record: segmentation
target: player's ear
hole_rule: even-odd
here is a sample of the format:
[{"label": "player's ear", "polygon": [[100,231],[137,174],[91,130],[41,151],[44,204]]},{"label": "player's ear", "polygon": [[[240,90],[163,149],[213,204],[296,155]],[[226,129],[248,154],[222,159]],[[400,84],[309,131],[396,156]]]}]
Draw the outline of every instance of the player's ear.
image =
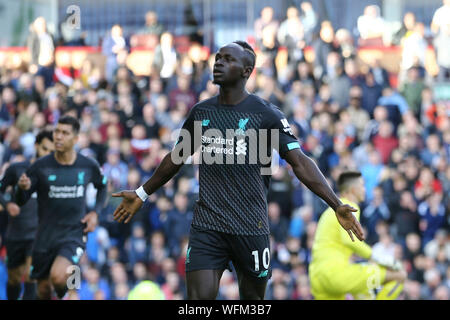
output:
[{"label": "player's ear", "polygon": [[252,73],[253,69],[251,66],[245,66],[243,72],[243,77],[248,79]]}]

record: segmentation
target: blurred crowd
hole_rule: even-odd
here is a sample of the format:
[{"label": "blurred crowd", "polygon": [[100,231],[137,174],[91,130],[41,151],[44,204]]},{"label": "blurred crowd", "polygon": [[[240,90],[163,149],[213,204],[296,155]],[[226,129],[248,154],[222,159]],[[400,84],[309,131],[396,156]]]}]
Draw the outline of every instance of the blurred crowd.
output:
[{"label": "blurred crowd", "polygon": [[[435,96],[437,84],[450,84],[450,0],[444,0],[429,26],[417,21],[413,13],[406,12],[400,29],[388,35],[378,6],[368,6],[355,23],[358,34],[345,29],[335,29],[330,21],[320,21],[310,3],[302,2],[301,7],[289,7],[283,19],[277,21],[273,8],[265,7],[254,24],[253,45],[258,53],[257,68],[248,82],[248,90],[279,106],[286,115],[306,154],[313,158],[332,186],[343,169],[359,169],[362,173],[366,188],[366,201],[362,206],[361,220],[369,245],[402,261],[409,275],[401,299],[450,299],[450,243],[448,231],[450,219],[450,101]],[[27,45],[31,54],[31,64],[19,69],[1,69],[0,80],[0,157],[1,173],[11,163],[33,156],[34,137],[40,129],[54,125],[63,114],[71,114],[81,120],[81,131],[77,148],[80,153],[97,159],[109,181],[109,192],[137,188],[150,177],[165,154],[171,149],[188,111],[196,103],[218,93],[218,87],[211,83],[212,55],[202,55],[201,44],[192,41],[188,52],[180,53],[175,49],[174,36],[161,25],[155,12],[146,14],[146,26],[135,35],[150,34],[156,38],[151,76],[135,76],[126,63],[128,53],[140,39],[125,37],[120,25],[113,26],[102,42],[102,53],[107,58],[103,67],[87,60],[71,77],[59,73],[55,65],[55,41],[46,28],[45,19],[39,18],[33,23]],[[89,235],[86,253],[81,260],[82,279],[80,289],[69,293],[68,299],[125,299],[129,298],[186,299],[184,266],[189,229],[198,192],[198,166],[185,165],[177,176],[149,198],[130,224],[119,224],[111,217],[120,200],[111,198],[99,217],[99,227]],[[273,274],[267,289],[266,299],[312,299],[307,272],[317,222],[326,205],[299,182],[281,158],[280,169],[273,174],[268,199],[268,211],[271,233]],[[363,45],[386,45],[386,41],[402,48],[398,74],[389,73],[377,59],[367,65],[358,58],[358,48]],[[224,271],[218,299],[239,299],[239,293],[234,273]],[[425,69],[425,52],[430,46],[434,49],[439,70],[435,75]],[[6,277],[4,245],[0,252],[0,298],[4,298]],[[8,218],[6,212],[0,212],[1,236]],[[93,206],[95,189],[91,189],[88,206]],[[312,48],[313,58],[307,60],[307,48]],[[285,64],[280,57],[285,52]],[[392,76],[399,80],[393,85]]]}]

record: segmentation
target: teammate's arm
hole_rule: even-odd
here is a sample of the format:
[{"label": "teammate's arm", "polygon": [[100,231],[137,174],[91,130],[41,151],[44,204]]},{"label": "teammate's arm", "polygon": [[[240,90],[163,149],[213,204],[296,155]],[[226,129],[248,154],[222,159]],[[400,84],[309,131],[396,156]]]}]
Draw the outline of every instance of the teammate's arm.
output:
[{"label": "teammate's arm", "polygon": [[0,203],[4,210],[8,212],[9,215],[13,217],[17,216],[20,212],[20,210],[19,206],[15,203],[11,201],[7,201],[4,196],[5,191],[8,186],[13,186],[14,182],[12,180],[13,175],[11,170],[11,166],[9,166],[5,172],[4,176],[0,182]]}]

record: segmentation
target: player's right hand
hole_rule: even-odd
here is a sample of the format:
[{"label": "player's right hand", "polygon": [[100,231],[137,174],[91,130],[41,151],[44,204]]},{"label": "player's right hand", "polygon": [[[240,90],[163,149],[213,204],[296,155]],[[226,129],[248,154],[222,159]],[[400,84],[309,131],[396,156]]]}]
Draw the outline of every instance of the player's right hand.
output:
[{"label": "player's right hand", "polygon": [[23,173],[20,178],[18,182],[18,185],[20,189],[25,190],[25,191],[30,189],[31,187],[31,181],[29,177],[24,173]]},{"label": "player's right hand", "polygon": [[19,215],[20,211],[20,208],[16,203],[10,202],[8,204],[7,202],[6,209],[7,211],[11,217],[15,217]]},{"label": "player's right hand", "polygon": [[113,197],[121,197],[123,198],[121,203],[114,212],[113,215],[114,220],[121,222],[128,223],[137,211],[142,207],[143,201],[139,198],[134,190],[129,190],[125,191],[121,191],[117,193],[112,194]]},{"label": "player's right hand", "polygon": [[352,213],[358,210],[346,204],[342,204],[335,210],[336,216],[340,225],[346,230],[350,237],[354,243],[354,239],[353,234],[362,242],[365,238],[364,233],[362,227],[357,219]]}]

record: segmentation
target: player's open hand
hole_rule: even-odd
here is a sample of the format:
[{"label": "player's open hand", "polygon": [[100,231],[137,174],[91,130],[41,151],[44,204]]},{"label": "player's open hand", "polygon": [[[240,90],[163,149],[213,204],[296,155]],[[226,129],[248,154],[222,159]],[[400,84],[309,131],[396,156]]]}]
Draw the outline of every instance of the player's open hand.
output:
[{"label": "player's open hand", "polygon": [[18,183],[19,188],[26,191],[27,189],[28,191],[31,187],[31,181],[29,177],[24,173],[20,176]]},{"label": "player's open hand", "polygon": [[19,215],[20,211],[20,208],[16,203],[10,202],[8,204],[7,202],[6,209],[7,211],[11,217],[15,217]]},{"label": "player's open hand", "polygon": [[358,238],[361,242],[365,239],[364,235],[363,230],[359,222],[352,212],[356,212],[357,210],[349,205],[345,204],[340,206],[336,209],[336,216],[338,221],[341,225],[348,233],[352,241],[354,241],[353,233]]},{"label": "player's open hand", "polygon": [[84,233],[93,232],[95,229],[98,223],[98,216],[96,212],[95,211],[91,211],[85,215],[81,221],[81,222],[86,224],[86,226],[84,230],[83,231]]},{"label": "player's open hand", "polygon": [[113,197],[123,197],[121,204],[118,206],[113,215],[114,220],[121,222],[128,223],[134,215],[142,206],[143,202],[137,195],[135,191],[131,190],[127,190],[112,194]]}]

